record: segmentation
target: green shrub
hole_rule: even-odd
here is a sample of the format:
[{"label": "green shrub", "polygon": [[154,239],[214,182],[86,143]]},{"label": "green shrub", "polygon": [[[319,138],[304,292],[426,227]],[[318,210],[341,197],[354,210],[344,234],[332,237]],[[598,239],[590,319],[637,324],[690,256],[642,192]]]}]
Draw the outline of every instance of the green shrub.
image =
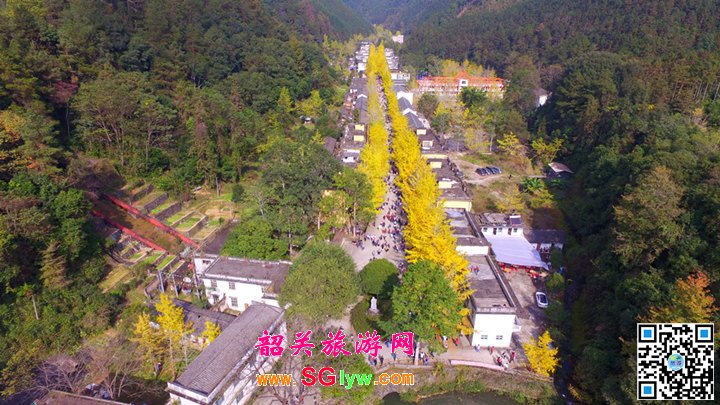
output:
[{"label": "green shrub", "polygon": [[372,261],[366,265],[360,274],[360,285],[363,292],[367,294],[377,296],[383,298],[388,298],[391,296],[393,289],[398,283],[398,270],[392,263],[385,259],[380,259]]},{"label": "green shrub", "polygon": [[558,273],[552,273],[548,278],[545,283],[547,288],[550,292],[555,294],[560,293],[564,291],[564,280],[563,276]]}]

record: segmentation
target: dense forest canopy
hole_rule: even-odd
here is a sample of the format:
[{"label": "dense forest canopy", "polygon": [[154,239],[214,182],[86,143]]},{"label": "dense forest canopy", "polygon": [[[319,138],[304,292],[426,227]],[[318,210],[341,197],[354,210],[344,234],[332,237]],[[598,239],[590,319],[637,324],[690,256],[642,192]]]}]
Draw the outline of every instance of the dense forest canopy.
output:
[{"label": "dense forest canopy", "polygon": [[[76,352],[86,338],[107,330],[123,315],[126,287],[104,292],[98,285],[107,272],[105,252],[110,242],[103,240],[90,213],[100,192],[114,192],[124,181],[141,178],[178,197],[203,184],[217,191],[223,184],[262,179],[245,194],[262,201],[261,217],[275,243],[272,254],[282,257],[305,242],[310,225],[317,221],[318,195],[333,184],[333,176],[340,171],[338,162],[322,147],[322,137],[341,135],[333,108],[342,98],[340,71],[328,64],[322,37],[343,38],[357,31],[368,32],[368,25],[348,11],[334,10],[332,1],[311,2],[328,15],[301,15],[286,23],[278,11],[261,0],[108,0],[7,0],[0,4],[0,391],[6,396],[29,388],[35,367],[51,354]],[[298,125],[300,114],[313,118],[313,129]],[[324,18],[317,31],[299,29],[315,26],[304,18]],[[285,190],[284,177],[295,176],[294,189]]]}]

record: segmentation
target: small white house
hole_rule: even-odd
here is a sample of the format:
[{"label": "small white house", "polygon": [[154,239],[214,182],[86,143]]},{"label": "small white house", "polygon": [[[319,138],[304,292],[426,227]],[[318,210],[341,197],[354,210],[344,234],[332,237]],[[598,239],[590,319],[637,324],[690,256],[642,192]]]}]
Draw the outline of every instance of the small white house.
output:
[{"label": "small white house", "polygon": [[208,300],[211,305],[217,305],[222,303],[222,307],[226,307],[232,310],[241,312],[247,309],[253,301],[278,306],[277,297],[286,276],[291,263],[287,261],[267,261],[220,256],[213,258],[209,264],[206,258],[196,258],[196,263],[200,261],[200,266],[196,265],[196,273],[198,278],[204,285]]}]

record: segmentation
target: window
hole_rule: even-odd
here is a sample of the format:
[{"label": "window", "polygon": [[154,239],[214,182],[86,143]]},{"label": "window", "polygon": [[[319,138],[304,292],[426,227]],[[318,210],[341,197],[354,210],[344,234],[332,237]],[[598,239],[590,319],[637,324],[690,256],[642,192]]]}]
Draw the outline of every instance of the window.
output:
[{"label": "window", "polygon": [[488,339],[488,335],[481,335],[480,338],[482,340],[486,340]]},{"label": "window", "polygon": [[231,304],[231,306],[236,307],[238,306],[238,301],[236,297],[232,297],[230,298]]},{"label": "window", "polygon": [[496,235],[497,233],[497,228],[493,228],[493,235]]},{"label": "window", "polygon": [[511,235],[512,229],[510,228],[508,228],[508,235]]},{"label": "window", "polygon": [[217,288],[218,284],[217,286],[217,281],[215,280],[211,280],[210,284],[212,288]]},{"label": "window", "polygon": [[229,282],[229,289],[231,290],[235,290],[235,282]]},{"label": "window", "polygon": [[501,340],[503,339],[503,335],[497,335],[496,338],[496,340]]},{"label": "window", "polygon": [[489,232],[488,231],[488,228],[483,228],[482,232],[485,233]]}]

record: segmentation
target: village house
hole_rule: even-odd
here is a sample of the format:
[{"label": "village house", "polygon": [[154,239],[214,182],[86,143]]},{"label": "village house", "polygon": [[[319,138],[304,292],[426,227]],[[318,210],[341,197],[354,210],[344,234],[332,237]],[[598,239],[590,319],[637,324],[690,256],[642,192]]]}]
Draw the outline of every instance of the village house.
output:
[{"label": "village house", "polygon": [[454,76],[428,76],[417,79],[417,90],[421,93],[431,92],[443,95],[458,95],[465,87],[475,88],[486,92],[490,97],[499,98],[503,97],[505,89],[505,82],[502,78],[486,77],[479,77],[471,76],[463,70]]},{"label": "village house", "polygon": [[468,302],[468,306],[473,327],[473,333],[470,339],[471,346],[503,348],[510,346],[513,333],[520,332],[520,326],[516,323],[517,305],[513,301],[507,285],[503,281],[487,256],[467,256],[470,264],[470,272],[468,276],[470,287],[473,292]]},{"label": "village house", "polygon": [[466,209],[458,208],[445,208],[444,210],[452,229],[453,235],[456,239],[456,250],[461,253],[467,256],[484,256],[489,254],[489,244],[485,238],[475,229],[471,221],[471,217]]},{"label": "village house", "polygon": [[398,99],[398,104],[399,110],[403,116],[411,113],[413,114],[417,114],[412,105],[412,102],[404,97],[402,97]]},{"label": "village house", "polygon": [[274,363],[273,358],[259,356],[254,346],[265,329],[271,334],[286,334],[286,327],[283,317],[284,311],[280,308],[253,301],[244,312],[232,321],[228,327],[191,362],[187,368],[176,380],[169,382],[167,389],[170,395],[170,401],[185,405],[239,405],[247,402],[256,388],[255,374],[268,372]]},{"label": "village house", "polygon": [[561,250],[563,249],[566,235],[564,231],[555,229],[525,229],[524,234],[529,243],[533,245],[541,254],[549,253],[553,248]]},{"label": "village house", "polygon": [[533,268],[547,268],[547,264],[542,259],[535,247],[528,242],[523,231],[524,227],[522,219],[519,214],[485,213],[476,216],[480,231],[490,244],[492,252],[499,263],[511,266]]},{"label": "village house", "polygon": [[550,179],[566,179],[570,178],[573,173],[567,166],[561,163],[557,162],[552,162],[548,164],[546,172],[547,177]]},{"label": "village house", "polygon": [[269,305],[278,306],[277,298],[281,287],[287,275],[291,261],[266,261],[242,258],[217,256],[213,257],[204,256],[194,258],[196,274],[205,289],[209,303],[222,309],[227,309],[243,312],[249,307],[251,302],[261,302]]}]

